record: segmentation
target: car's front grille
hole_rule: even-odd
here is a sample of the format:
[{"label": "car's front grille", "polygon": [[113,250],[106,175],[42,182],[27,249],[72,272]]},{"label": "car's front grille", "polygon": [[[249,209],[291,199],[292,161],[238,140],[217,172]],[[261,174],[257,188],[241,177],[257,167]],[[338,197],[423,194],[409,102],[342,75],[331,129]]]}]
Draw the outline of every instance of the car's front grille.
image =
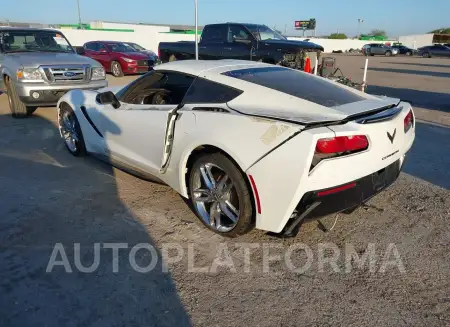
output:
[{"label": "car's front grille", "polygon": [[66,65],[64,66],[41,66],[40,69],[44,76],[46,80],[50,83],[78,83],[85,82],[91,80],[91,67],[88,65]]},{"label": "car's front grille", "polygon": [[147,66],[149,65],[149,61],[147,60],[138,60],[137,62],[138,66]]}]

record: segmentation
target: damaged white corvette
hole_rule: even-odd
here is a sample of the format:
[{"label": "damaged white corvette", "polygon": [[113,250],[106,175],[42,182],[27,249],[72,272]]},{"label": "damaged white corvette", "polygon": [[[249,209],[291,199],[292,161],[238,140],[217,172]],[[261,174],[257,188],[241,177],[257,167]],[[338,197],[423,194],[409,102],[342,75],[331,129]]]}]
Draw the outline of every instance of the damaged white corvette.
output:
[{"label": "damaged white corvette", "polygon": [[397,99],[373,96],[316,76],[287,68],[267,64],[235,60],[201,61],[186,60],[163,64],[124,87],[89,91],[73,90],[62,97],[58,104],[58,121],[61,135],[69,151],[76,156],[87,154],[93,155],[142,178],[167,184],[191,202],[192,208],[203,223],[213,231],[225,236],[237,236],[248,232],[254,227],[285,236],[295,236],[303,222],[322,217],[331,213],[353,210],[396,180],[404,163],[405,155],[412,145],[415,135],[415,118],[410,105]]}]

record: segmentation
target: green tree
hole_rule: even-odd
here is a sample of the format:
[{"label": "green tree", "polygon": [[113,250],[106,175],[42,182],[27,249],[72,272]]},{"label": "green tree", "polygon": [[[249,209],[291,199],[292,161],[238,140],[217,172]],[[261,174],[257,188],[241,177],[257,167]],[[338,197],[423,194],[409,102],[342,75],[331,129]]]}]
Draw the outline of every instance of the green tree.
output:
[{"label": "green tree", "polygon": [[386,32],[383,30],[377,29],[375,29],[371,31],[370,35],[377,36],[386,36]]},{"label": "green tree", "polygon": [[450,34],[450,27],[446,28],[442,28],[431,31],[430,33],[439,34]]},{"label": "green tree", "polygon": [[334,34],[330,34],[328,38],[331,39],[347,39],[347,35],[343,33],[332,33]]}]

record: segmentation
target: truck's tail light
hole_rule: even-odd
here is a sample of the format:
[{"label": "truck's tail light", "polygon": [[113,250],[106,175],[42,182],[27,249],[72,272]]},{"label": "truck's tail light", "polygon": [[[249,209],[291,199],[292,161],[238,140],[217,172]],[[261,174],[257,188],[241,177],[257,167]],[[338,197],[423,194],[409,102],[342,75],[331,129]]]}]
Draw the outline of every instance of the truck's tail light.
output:
[{"label": "truck's tail light", "polygon": [[365,135],[354,135],[352,136],[343,136],[328,138],[319,139],[316,144],[315,153],[311,164],[310,171],[321,161],[325,159],[329,159],[335,157],[339,157],[358,152],[363,151],[367,149],[369,145],[369,141]]},{"label": "truck's tail light", "polygon": [[351,152],[363,150],[367,149],[369,144],[367,137],[364,135],[354,135],[352,136],[342,136],[330,138],[318,139],[316,146],[316,152],[318,153],[327,154],[347,152]]},{"label": "truck's tail light", "polygon": [[404,131],[405,133],[409,131],[409,130],[414,124],[414,117],[411,109],[406,116],[404,120]]}]

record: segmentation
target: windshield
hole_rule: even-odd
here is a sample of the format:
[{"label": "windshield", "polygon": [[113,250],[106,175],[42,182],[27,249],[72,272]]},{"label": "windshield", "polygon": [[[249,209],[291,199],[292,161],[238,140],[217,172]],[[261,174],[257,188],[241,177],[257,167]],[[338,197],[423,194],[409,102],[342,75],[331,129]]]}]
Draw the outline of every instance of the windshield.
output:
[{"label": "windshield", "polygon": [[62,34],[51,31],[34,31],[32,30],[28,31],[7,31],[2,34],[1,41],[3,49],[6,53],[21,52],[54,52],[73,53],[74,51],[67,39]]},{"label": "windshield", "polygon": [[264,25],[246,25],[250,32],[254,35],[257,40],[261,40],[261,41],[274,39],[275,40],[286,40],[286,38],[279,33]]},{"label": "windshield", "polygon": [[146,50],[146,49],[139,45],[135,43],[127,43],[127,45],[131,46],[133,48],[138,51],[142,51]]},{"label": "windshield", "polygon": [[116,42],[118,43],[108,43],[107,46],[108,50],[112,52],[137,52],[137,50],[131,46],[124,43]]}]

